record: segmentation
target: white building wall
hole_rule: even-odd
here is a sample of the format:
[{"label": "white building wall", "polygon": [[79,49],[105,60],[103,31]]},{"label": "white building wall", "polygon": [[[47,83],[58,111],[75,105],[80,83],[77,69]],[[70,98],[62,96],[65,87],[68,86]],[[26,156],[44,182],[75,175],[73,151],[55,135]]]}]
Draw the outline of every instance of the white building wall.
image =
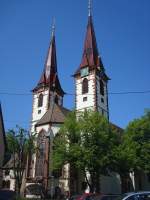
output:
[{"label": "white building wall", "polygon": [[[36,127],[36,132],[39,133],[43,130],[46,132],[48,132],[50,127],[50,126],[51,125],[47,124],[45,125],[44,125]],[[37,135],[38,135],[38,134],[37,133]]]},{"label": "white building wall", "polygon": [[[90,108],[94,107],[94,100],[95,88],[94,90],[95,84],[95,78],[93,73],[90,73],[89,76],[88,76],[81,78],[76,78],[76,110],[81,111],[83,110],[83,112],[85,108]],[[89,82],[89,88],[88,93],[84,94],[82,94],[82,83],[84,78],[87,78]],[[87,100],[85,101],[83,101],[84,96],[85,97],[87,97]]]},{"label": "white building wall", "polygon": [[[107,91],[107,83],[104,81],[103,80],[104,85],[104,95],[101,95],[100,92],[100,78],[99,76],[95,77],[95,75],[94,71],[91,71],[89,75],[85,77],[81,78],[82,77],[77,77],[76,80],[76,110],[80,111],[84,111],[86,109],[94,109],[96,105],[98,110],[98,111],[106,117],[108,118],[108,104],[107,100],[108,96]],[[82,83],[84,78],[87,78],[89,82],[88,81],[89,86],[89,90],[87,94],[82,94]],[[85,101],[83,101],[83,97],[84,98],[87,97],[87,100]],[[95,99],[95,98],[97,94],[97,99]],[[97,100],[97,105],[95,104],[96,102]]]},{"label": "white building wall", "polygon": [[[49,89],[45,90],[39,93],[34,93],[33,95],[33,99],[32,114],[31,129],[31,133],[34,132],[35,132],[35,125],[39,119],[43,118],[42,117],[46,112],[48,108],[48,100],[49,90],[47,90]],[[43,105],[42,107],[38,107],[38,99],[40,94],[43,94]]]},{"label": "white building wall", "polygon": [[62,125],[63,124],[52,124],[51,128],[54,138],[59,131]]}]

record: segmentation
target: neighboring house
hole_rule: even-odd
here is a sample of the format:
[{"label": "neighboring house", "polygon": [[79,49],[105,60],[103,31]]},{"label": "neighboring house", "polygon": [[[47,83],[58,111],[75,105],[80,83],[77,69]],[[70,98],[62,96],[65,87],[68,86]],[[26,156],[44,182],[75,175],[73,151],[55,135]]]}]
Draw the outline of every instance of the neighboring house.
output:
[{"label": "neighboring house", "polygon": [[15,184],[14,169],[13,171],[14,167],[14,160],[12,155],[9,160],[4,164],[3,169],[3,180],[2,184],[3,188],[15,191]]},{"label": "neighboring house", "polygon": [[2,186],[2,169],[4,158],[5,151],[6,147],[6,142],[5,133],[4,124],[2,112],[1,103],[0,104],[0,189]]}]

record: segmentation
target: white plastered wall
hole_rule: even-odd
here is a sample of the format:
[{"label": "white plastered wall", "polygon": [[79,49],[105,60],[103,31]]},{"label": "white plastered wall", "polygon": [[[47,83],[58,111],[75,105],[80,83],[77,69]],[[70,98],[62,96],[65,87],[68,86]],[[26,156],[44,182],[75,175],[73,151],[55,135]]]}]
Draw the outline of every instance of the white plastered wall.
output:
[{"label": "white plastered wall", "polygon": [[[48,106],[48,100],[49,90],[47,90],[49,89],[45,90],[42,92],[33,94],[33,101],[32,114],[31,129],[31,133],[35,132],[35,125],[39,119],[41,119],[44,114],[46,113]],[[42,107],[38,107],[38,99],[40,94],[43,94],[43,105]]]},{"label": "white plastered wall", "polygon": [[[95,78],[93,73],[90,73],[89,76],[88,76],[81,78],[76,78],[76,110],[81,111],[85,109],[86,108],[90,108],[94,107],[94,100],[95,88],[94,90],[95,84]],[[89,88],[88,93],[84,94],[82,94],[82,83],[84,78],[87,78],[88,80]],[[87,101],[83,101],[84,96],[85,97],[87,97]]]}]

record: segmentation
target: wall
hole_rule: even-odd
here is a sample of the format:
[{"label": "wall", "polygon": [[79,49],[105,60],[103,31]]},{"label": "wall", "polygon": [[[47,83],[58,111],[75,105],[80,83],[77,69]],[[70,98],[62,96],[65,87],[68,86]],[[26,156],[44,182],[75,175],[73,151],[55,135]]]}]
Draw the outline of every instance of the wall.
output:
[{"label": "wall", "polygon": [[[95,99],[94,100],[95,92],[95,88],[94,90],[95,84],[95,78],[93,73],[91,71],[89,75],[90,76],[88,76],[81,78],[80,77],[76,78],[76,110],[81,111],[82,111],[86,108],[90,108],[94,107]],[[84,78],[87,78],[89,83],[88,82],[89,86],[89,92],[85,94],[82,94],[82,83]],[[84,96],[85,97],[87,97],[87,101],[83,101]]]}]

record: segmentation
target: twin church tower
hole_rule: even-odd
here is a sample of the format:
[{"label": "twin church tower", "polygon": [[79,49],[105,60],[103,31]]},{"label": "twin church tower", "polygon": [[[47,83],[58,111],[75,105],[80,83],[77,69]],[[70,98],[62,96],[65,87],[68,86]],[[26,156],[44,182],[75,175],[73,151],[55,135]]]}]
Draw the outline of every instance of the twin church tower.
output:
[{"label": "twin church tower", "polygon": [[[86,109],[92,109],[99,112],[103,115],[109,118],[108,99],[108,93],[107,84],[109,79],[105,72],[105,68],[104,67],[98,50],[94,28],[93,23],[91,12],[91,8],[89,8],[89,12],[88,21],[83,51],[81,62],[74,74],[75,82],[75,107],[76,111],[83,111]],[[59,80],[57,66],[57,62],[55,34],[55,29],[53,26],[52,30],[52,34],[50,43],[45,63],[43,72],[37,85],[33,90],[33,101],[32,124],[32,131],[34,131],[34,126],[41,117],[46,113],[49,108],[55,104],[58,104],[59,106],[63,106],[63,98],[65,93],[63,90]]]},{"label": "twin church tower", "polygon": [[[56,47],[55,34],[55,28],[53,26],[52,31],[51,39],[43,71],[39,80],[36,86],[33,90],[33,105],[32,109],[31,132],[37,132],[37,144],[40,149],[40,153],[37,155],[32,155],[29,159],[27,171],[27,179],[28,177],[27,186],[32,182],[40,180],[43,184],[46,189],[58,186],[62,188],[65,192],[69,190],[69,182],[71,182],[71,179],[67,165],[64,169],[65,173],[62,174],[61,177],[54,177],[52,173],[51,161],[52,143],[53,139],[58,132],[66,117],[70,110],[63,107],[63,98],[65,94],[64,90],[63,90],[58,76],[57,61]],[[89,5],[89,10],[88,21],[85,39],[84,44],[83,52],[80,65],[76,70],[73,76],[75,80],[75,108],[77,112],[83,111],[87,109],[91,109],[99,112],[107,118],[109,119],[108,98],[108,93],[107,84],[109,79],[105,72],[105,69],[103,64],[98,50],[94,28],[93,21],[91,13],[91,5]],[[52,182],[52,176],[56,180]],[[49,141],[48,137],[49,135],[50,141]],[[55,185],[51,186],[55,183]]]}]

